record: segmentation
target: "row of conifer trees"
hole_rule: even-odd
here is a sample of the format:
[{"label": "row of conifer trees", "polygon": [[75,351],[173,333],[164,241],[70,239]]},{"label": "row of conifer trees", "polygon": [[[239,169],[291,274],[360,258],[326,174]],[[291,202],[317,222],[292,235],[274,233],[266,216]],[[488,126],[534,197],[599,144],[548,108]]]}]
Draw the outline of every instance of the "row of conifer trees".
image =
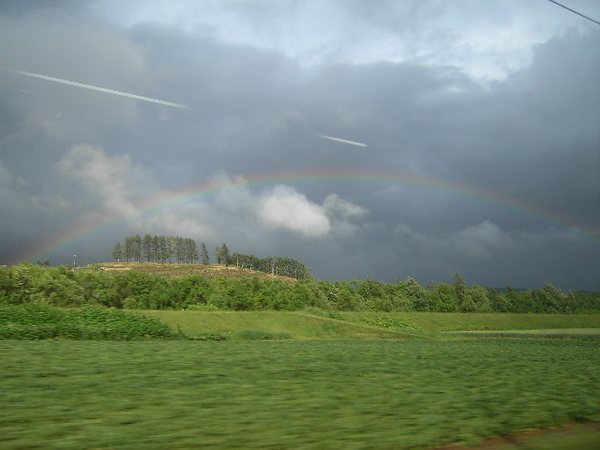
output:
[{"label": "row of conifer trees", "polygon": [[[193,239],[174,236],[160,236],[156,235],[152,236],[147,234],[143,237],[139,235],[126,237],[123,244],[117,242],[114,247],[112,254],[113,258],[120,262],[123,259],[128,262],[140,262],[142,261],[166,263],[197,263],[200,259],[200,257],[196,243]],[[208,254],[204,243],[202,244],[203,258],[203,263],[208,264]]]}]

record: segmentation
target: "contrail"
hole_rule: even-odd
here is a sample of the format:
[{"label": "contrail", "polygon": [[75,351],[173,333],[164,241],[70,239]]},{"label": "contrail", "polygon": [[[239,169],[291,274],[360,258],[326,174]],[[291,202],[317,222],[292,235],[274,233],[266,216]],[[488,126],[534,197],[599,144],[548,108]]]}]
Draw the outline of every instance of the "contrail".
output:
[{"label": "contrail", "polygon": [[184,109],[193,109],[187,106],[175,103],[153,98],[114,90],[78,82],[57,78],[20,70],[10,69],[7,68],[8,71],[18,74],[40,79],[88,89],[135,99],[159,104]]},{"label": "contrail", "polygon": [[348,140],[334,137],[325,135],[315,135],[318,137],[338,142],[344,143],[361,147],[368,147],[366,144],[358,142]]}]

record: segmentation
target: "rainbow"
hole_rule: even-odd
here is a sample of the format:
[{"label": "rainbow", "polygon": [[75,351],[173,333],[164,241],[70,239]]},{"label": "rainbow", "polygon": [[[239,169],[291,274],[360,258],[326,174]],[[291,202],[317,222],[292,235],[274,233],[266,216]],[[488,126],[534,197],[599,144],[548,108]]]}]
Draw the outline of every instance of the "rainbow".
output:
[{"label": "rainbow", "polygon": [[132,220],[199,199],[217,195],[228,191],[266,187],[281,184],[295,185],[309,183],[364,183],[384,185],[397,185],[408,188],[426,189],[449,193],[490,203],[534,217],[563,228],[576,230],[595,241],[600,242],[600,231],[585,224],[578,223],[572,219],[557,212],[513,198],[508,197],[466,184],[454,181],[450,182],[422,175],[408,174],[397,174],[361,171],[311,171],[310,172],[294,171],[249,176],[232,183],[206,182],[170,191],[158,197],[153,196],[136,203],[137,213],[125,216],[108,218],[100,223],[89,224],[81,223],[37,243],[20,255],[15,263],[25,260],[44,259],[49,255],[78,243],[92,239],[102,231],[118,226]]}]

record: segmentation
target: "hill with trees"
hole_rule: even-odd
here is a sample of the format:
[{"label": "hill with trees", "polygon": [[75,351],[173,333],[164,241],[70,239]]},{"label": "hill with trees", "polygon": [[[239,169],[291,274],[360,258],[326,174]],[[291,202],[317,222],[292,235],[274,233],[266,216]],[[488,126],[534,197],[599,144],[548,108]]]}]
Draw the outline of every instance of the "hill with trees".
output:
[{"label": "hill with trees", "polygon": [[[146,234],[143,238],[139,235],[126,237],[123,244],[117,242],[114,247],[112,253],[113,258],[119,262],[123,259],[127,262],[158,262],[162,264],[170,263],[193,264],[199,263],[207,265],[211,263],[205,242],[201,244],[201,250],[199,254],[196,243],[193,239],[173,236],[153,236]],[[261,259],[255,256],[238,253],[231,254],[228,246],[224,243],[216,247],[215,254],[217,264],[227,266],[234,265],[239,268],[299,279],[312,279],[309,268],[299,261],[288,257],[269,256]]]}]

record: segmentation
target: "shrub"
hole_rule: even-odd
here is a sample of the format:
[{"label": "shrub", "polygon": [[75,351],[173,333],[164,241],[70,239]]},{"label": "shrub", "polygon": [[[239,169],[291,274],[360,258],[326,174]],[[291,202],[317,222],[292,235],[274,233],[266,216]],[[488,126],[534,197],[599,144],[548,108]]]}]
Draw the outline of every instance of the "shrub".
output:
[{"label": "shrub", "polygon": [[91,307],[79,309],[65,309],[33,304],[35,305],[10,305],[0,306],[0,339],[49,339],[53,338],[125,340],[144,338],[180,338],[185,337],[180,333],[174,332],[170,327],[158,319],[134,313],[117,310],[110,310],[98,307]]},{"label": "shrub", "polygon": [[192,340],[202,340],[221,341],[226,340],[229,338],[227,336],[219,333],[213,332],[200,332],[202,333],[198,333],[187,335],[187,339]]}]

